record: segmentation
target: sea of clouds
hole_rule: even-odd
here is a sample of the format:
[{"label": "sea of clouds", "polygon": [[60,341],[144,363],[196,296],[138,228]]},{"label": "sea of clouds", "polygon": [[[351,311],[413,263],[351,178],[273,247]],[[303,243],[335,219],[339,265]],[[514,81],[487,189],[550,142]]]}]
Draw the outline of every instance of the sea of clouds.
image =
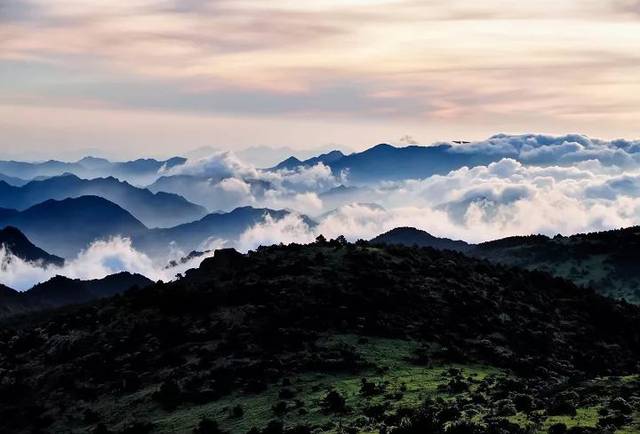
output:
[{"label": "sea of clouds", "polygon": [[[266,244],[298,242],[307,244],[320,234],[330,238],[343,234],[348,240],[368,239],[396,227],[410,226],[425,230],[434,235],[477,242],[513,235],[540,233],[549,235],[596,231],[640,224],[640,141],[602,141],[576,135],[558,137],[537,135],[512,136],[498,135],[485,141],[453,147],[451,152],[491,154],[493,163],[474,167],[461,167],[444,175],[390,182],[382,180],[366,185],[350,184],[348,173],[332,173],[330,168],[322,164],[294,169],[260,170],[242,161],[229,152],[219,153],[169,169],[161,169],[159,176],[180,180],[178,193],[213,210],[228,210],[238,206],[285,208],[296,211],[279,221],[266,216],[264,222],[248,229],[235,240],[203,240],[202,248],[233,247],[244,252]],[[202,258],[183,264],[177,269],[170,269],[134,249],[126,238],[97,242],[62,268],[43,268],[0,253],[2,268],[2,283],[18,289],[25,289],[56,274],[85,279],[103,277],[117,271],[139,272],[153,279],[168,280],[186,269],[197,265]],[[302,215],[310,216],[317,224],[308,225]],[[336,194],[336,187],[349,187]],[[185,252],[175,252],[176,259]]]}]

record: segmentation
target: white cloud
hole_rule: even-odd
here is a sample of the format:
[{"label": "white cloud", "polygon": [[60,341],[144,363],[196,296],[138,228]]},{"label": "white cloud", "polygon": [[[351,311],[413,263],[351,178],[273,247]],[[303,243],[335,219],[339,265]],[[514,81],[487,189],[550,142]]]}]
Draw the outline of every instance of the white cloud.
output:
[{"label": "white cloud", "polygon": [[261,245],[269,245],[281,243],[289,244],[293,242],[304,243],[308,243],[314,240],[315,236],[313,232],[300,216],[292,213],[279,220],[275,220],[271,216],[267,215],[264,222],[253,226],[243,233],[235,244],[235,247],[239,250],[245,252]]},{"label": "white cloud", "polygon": [[301,212],[313,214],[322,211],[322,203],[317,194],[337,186],[345,180],[333,175],[330,168],[321,163],[310,167],[303,167],[273,171],[257,169],[252,165],[243,162],[230,152],[213,153],[207,157],[194,160],[188,160],[186,164],[168,169],[164,168],[160,170],[159,175],[167,177],[159,185],[151,187],[153,191],[166,191],[182,195],[190,201],[206,206],[210,211],[228,211],[239,206],[251,205],[257,207],[292,208]]},{"label": "white cloud", "polygon": [[[118,272],[125,271],[142,274],[153,280],[172,280],[176,274],[198,265],[207,255],[199,258],[195,258],[177,267],[166,269],[163,264],[157,264],[146,255],[133,248],[130,239],[117,237],[104,241],[96,241],[74,259],[68,261],[61,267],[51,265],[46,267],[40,263],[28,262],[13,255],[0,245],[0,283],[17,290],[27,290],[36,284],[47,280],[57,275],[84,280],[99,279]],[[185,256],[178,252],[174,252],[176,257]]]}]

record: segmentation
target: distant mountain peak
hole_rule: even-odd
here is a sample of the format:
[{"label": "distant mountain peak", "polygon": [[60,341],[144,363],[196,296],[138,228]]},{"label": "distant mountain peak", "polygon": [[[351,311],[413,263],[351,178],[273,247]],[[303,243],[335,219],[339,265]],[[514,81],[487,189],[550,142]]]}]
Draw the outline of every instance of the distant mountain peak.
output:
[{"label": "distant mountain peak", "polygon": [[42,249],[36,246],[17,228],[13,226],[7,226],[3,229],[0,229],[0,245],[4,246],[10,253],[23,260],[30,262],[39,262],[45,265],[51,265],[62,266],[64,263],[64,259],[48,253]]},{"label": "distant mountain peak", "polygon": [[297,158],[293,156],[290,156],[290,157],[281,162],[273,168],[277,170],[286,169],[292,169],[303,164],[303,162]]},{"label": "distant mountain peak", "polygon": [[379,144],[374,146],[368,149],[367,151],[375,151],[388,150],[392,150],[399,149],[394,146],[390,144],[386,143],[381,143]]}]

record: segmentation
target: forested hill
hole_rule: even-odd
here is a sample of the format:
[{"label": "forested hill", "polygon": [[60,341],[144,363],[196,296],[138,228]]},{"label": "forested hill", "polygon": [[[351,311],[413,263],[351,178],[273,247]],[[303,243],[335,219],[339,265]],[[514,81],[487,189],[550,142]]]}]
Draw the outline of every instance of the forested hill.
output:
[{"label": "forested hill", "polygon": [[348,432],[519,433],[575,426],[636,428],[638,404],[631,397],[640,395],[637,376],[640,353],[640,308],[605,298],[544,273],[524,271],[429,248],[387,247],[331,241],[308,245],[272,246],[242,255],[232,250],[219,251],[177,282],[154,285],[79,308],[0,329],[0,369],[5,373],[0,388],[0,429],[5,432],[146,432],[232,432],[273,433]]}]

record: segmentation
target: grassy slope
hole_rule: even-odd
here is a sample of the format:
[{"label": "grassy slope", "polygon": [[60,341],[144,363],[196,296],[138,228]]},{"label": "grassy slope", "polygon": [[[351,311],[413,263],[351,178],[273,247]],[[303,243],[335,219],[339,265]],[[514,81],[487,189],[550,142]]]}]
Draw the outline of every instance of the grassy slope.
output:
[{"label": "grassy slope", "polygon": [[[466,396],[469,392],[451,393],[446,386],[450,379],[450,369],[460,370],[471,386],[468,392],[476,391],[482,382],[490,383],[493,378],[511,376],[507,371],[481,364],[446,364],[434,366],[420,366],[410,361],[419,346],[418,342],[394,339],[372,338],[361,340],[355,335],[340,335],[321,338],[321,346],[338,349],[343,346],[354,347],[371,368],[357,373],[334,373],[304,372],[290,378],[287,384],[272,384],[263,392],[254,394],[236,393],[205,405],[180,407],[170,413],[162,410],[148,398],[158,387],[148,387],[117,401],[107,395],[92,408],[114,427],[124,428],[134,420],[141,418],[153,420],[156,433],[177,433],[190,432],[204,416],[217,421],[222,429],[231,433],[245,433],[254,427],[264,428],[272,419],[280,420],[288,427],[304,424],[321,427],[321,432],[334,433],[340,432],[342,427],[357,427],[360,433],[378,433],[380,425],[366,416],[367,410],[377,406],[384,408],[387,416],[404,408],[416,408],[427,399],[439,399],[449,400]],[[534,432],[546,433],[550,426],[562,422],[568,427],[596,427],[601,409],[606,397],[602,396],[602,403],[578,408],[576,416],[546,416],[541,410],[527,414],[520,412],[506,419]],[[335,390],[345,397],[350,412],[336,415],[325,412],[321,401],[330,390]],[[613,391],[628,382],[638,380],[637,376],[596,379],[594,383],[601,383]],[[365,397],[360,393],[362,378],[384,386],[384,393]],[[640,432],[640,411],[633,413],[633,423],[616,432],[622,434]],[[274,407],[278,402],[286,402],[288,410],[282,414],[275,414]],[[284,400],[278,396],[283,389],[293,390],[296,396]],[[467,418],[481,422],[486,413],[474,414],[470,412]],[[232,409],[239,406],[243,409],[242,417],[233,416]],[[85,433],[86,426],[73,431]]]}]

